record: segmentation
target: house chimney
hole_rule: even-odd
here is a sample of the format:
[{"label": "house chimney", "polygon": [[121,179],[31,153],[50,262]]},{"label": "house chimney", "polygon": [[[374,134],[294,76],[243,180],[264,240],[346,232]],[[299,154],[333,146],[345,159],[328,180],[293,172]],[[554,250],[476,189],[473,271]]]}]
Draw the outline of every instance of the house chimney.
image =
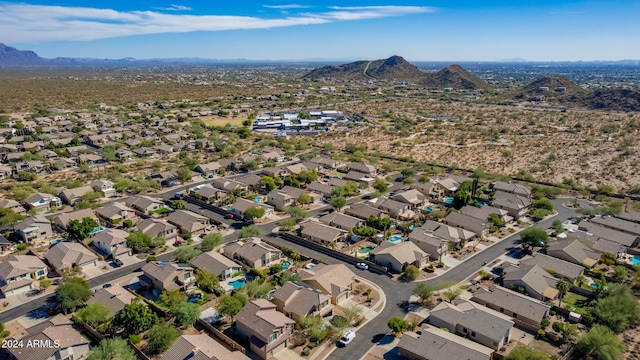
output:
[{"label": "house chimney", "polygon": [[196,346],[194,349],[193,347],[192,354],[195,356],[199,351],[199,350]]}]

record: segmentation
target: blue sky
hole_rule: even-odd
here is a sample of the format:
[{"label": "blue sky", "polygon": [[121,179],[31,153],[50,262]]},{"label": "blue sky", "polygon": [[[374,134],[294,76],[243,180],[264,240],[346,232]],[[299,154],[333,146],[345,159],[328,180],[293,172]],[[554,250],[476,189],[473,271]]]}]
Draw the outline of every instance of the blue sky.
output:
[{"label": "blue sky", "polygon": [[0,41],[23,50],[34,50],[42,57],[156,58],[198,57],[203,58],[273,60],[318,59],[376,59],[398,54],[411,61],[491,61],[515,58],[537,61],[556,61],[640,59],[640,0],[587,1],[565,0],[482,0],[459,1],[455,0],[413,1],[352,0],[348,1],[220,0],[115,1],[95,0],[91,2],[77,0],[16,2],[0,0]]}]

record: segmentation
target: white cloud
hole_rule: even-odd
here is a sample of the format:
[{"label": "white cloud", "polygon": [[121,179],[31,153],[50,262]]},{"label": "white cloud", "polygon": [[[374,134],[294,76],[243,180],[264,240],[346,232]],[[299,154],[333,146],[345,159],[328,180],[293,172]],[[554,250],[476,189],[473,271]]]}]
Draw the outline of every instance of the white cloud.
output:
[{"label": "white cloud", "polygon": [[[319,24],[331,22],[401,16],[436,11],[432,8],[411,6],[332,7],[330,11],[300,14],[293,16],[283,16],[279,18],[265,18],[246,16],[170,14],[156,11],[119,11],[111,9],[100,9],[84,7],[71,7],[0,3],[0,33],[5,43],[62,41],[86,41],[135,35],[170,33],[181,33],[199,31],[217,31],[247,29],[262,29]],[[172,4],[172,11],[180,10],[181,6]]]},{"label": "white cloud", "polygon": [[187,6],[181,5],[172,4],[168,7],[153,7],[153,8],[158,10],[173,11],[186,11],[193,10],[192,8]]},{"label": "white cloud", "polygon": [[286,4],[282,5],[265,5],[262,7],[276,9],[282,9],[284,10],[289,9],[299,9],[310,8],[310,6],[303,5],[299,4]]}]

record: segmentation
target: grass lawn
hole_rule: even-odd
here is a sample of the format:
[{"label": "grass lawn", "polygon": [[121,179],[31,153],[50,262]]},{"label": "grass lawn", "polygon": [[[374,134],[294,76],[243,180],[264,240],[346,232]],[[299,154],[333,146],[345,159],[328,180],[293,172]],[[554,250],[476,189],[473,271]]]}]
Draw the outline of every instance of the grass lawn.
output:
[{"label": "grass lawn", "polygon": [[198,118],[200,119],[208,126],[223,126],[226,124],[241,126],[243,121],[247,120],[247,118],[246,117],[234,118],[220,118],[216,117],[212,118],[206,117],[202,117],[204,118]]},{"label": "grass lawn", "polygon": [[579,313],[581,313],[584,311],[584,307],[582,305],[585,300],[587,300],[587,297],[572,292],[568,292],[563,299],[563,303],[572,305],[576,310],[575,311]]}]

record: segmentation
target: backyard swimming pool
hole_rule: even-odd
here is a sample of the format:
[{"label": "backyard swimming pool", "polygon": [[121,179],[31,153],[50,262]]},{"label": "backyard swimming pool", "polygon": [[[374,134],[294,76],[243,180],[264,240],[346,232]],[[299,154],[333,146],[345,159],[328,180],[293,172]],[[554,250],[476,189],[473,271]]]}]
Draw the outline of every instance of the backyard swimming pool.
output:
[{"label": "backyard swimming pool", "polygon": [[229,285],[235,290],[236,290],[246,285],[246,280],[245,278],[242,278],[229,282]]},{"label": "backyard swimming pool", "polygon": [[291,265],[291,263],[287,261],[284,260],[280,262],[280,264],[283,270],[287,270]]},{"label": "backyard swimming pool", "polygon": [[317,265],[314,263],[310,263],[305,266],[308,269],[312,269]]},{"label": "backyard swimming pool", "polygon": [[364,247],[360,249],[359,252],[364,254],[368,253],[374,249],[373,247]]},{"label": "backyard swimming pool", "polygon": [[89,232],[89,236],[93,235],[104,230],[105,230],[105,228],[101,226],[95,228]]},{"label": "backyard swimming pool", "polygon": [[445,198],[444,200],[444,204],[447,205],[453,205],[453,198]]},{"label": "backyard swimming pool", "polygon": [[425,206],[424,211],[429,213],[433,211],[434,210],[430,207],[426,207]]},{"label": "backyard swimming pool", "polygon": [[392,235],[389,239],[390,242],[395,243],[402,242],[402,236],[398,235]]},{"label": "backyard swimming pool", "polygon": [[262,202],[264,198],[260,196],[256,197],[254,199],[255,202]]},{"label": "backyard swimming pool", "polygon": [[630,260],[629,262],[633,265],[640,265],[640,256],[636,255],[634,255]]}]

